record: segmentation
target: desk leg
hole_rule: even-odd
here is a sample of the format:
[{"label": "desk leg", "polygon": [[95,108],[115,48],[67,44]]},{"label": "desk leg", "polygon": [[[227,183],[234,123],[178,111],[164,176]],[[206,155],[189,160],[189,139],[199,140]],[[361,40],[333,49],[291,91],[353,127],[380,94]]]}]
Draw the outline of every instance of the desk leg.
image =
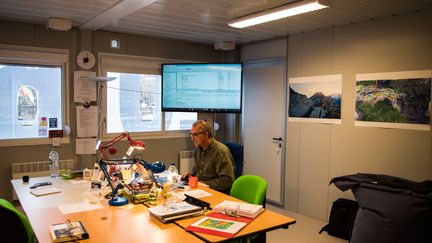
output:
[{"label": "desk leg", "polygon": [[266,232],[261,232],[263,233],[254,234],[256,235],[249,236],[242,240],[243,243],[265,243],[266,241]]},{"label": "desk leg", "polygon": [[260,241],[259,242],[265,243],[266,241],[266,232],[262,233],[261,233],[258,238],[260,238]]}]

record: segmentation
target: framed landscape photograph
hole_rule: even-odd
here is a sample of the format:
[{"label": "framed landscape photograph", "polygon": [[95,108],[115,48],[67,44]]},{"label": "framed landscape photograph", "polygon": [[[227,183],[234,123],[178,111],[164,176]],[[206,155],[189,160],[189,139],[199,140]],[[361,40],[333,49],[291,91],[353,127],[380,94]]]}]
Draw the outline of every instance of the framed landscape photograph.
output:
[{"label": "framed landscape photograph", "polygon": [[342,84],[342,75],[327,75],[323,76],[315,76],[291,78],[289,80],[289,121],[296,121],[321,123],[340,124],[341,122],[341,106],[342,98],[341,100]]},{"label": "framed landscape photograph", "polygon": [[422,70],[420,71],[390,72],[384,73],[356,74],[356,81],[355,112],[354,117],[356,126],[366,126],[392,128],[424,130],[430,130],[430,111],[431,89],[432,70]]}]

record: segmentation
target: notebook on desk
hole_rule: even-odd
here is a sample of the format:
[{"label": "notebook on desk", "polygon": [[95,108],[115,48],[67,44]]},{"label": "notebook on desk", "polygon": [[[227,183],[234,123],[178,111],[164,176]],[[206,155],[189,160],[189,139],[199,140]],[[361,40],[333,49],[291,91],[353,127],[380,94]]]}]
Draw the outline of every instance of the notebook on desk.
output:
[{"label": "notebook on desk", "polygon": [[254,220],[250,218],[240,217],[233,217],[222,214],[217,212],[213,212],[201,218],[190,225],[185,229],[188,231],[201,233],[219,236],[227,238],[231,238],[235,236],[238,232],[248,224]]},{"label": "notebook on desk", "polygon": [[175,220],[189,217],[193,217],[201,215],[203,212],[202,208],[188,203],[186,202],[181,202],[171,206],[160,206],[150,207],[148,210],[151,216],[155,217],[155,218],[164,223],[175,221]]},{"label": "notebook on desk", "polygon": [[36,196],[40,196],[52,194],[56,193],[60,193],[61,191],[61,190],[55,187],[51,186],[49,187],[42,187],[30,190],[30,193]]},{"label": "notebook on desk", "polygon": [[61,223],[50,225],[49,231],[52,239],[54,243],[67,242],[75,242],[79,240],[88,239],[89,239],[89,234],[84,226],[81,221],[75,221],[73,222],[69,222]]}]

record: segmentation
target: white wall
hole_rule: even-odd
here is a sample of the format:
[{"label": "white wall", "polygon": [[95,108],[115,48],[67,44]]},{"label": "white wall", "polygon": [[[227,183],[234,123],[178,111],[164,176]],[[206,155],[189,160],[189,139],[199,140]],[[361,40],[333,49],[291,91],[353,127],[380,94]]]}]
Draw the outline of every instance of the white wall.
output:
[{"label": "white wall", "polygon": [[285,207],[302,214],[326,221],[331,203],[339,197],[352,198],[351,191],[343,193],[333,186],[328,184],[332,177],[360,172],[388,174],[418,181],[432,179],[431,144],[431,132],[411,130],[354,127],[355,93],[355,74],[362,73],[387,72],[432,69],[432,33],[430,25],[432,18],[431,12],[408,15],[392,17],[387,19],[298,34],[289,37],[288,48],[288,78],[293,77],[338,74],[343,74],[342,89],[342,125],[332,125],[288,122],[286,133],[286,164]]},{"label": "white wall", "polygon": [[276,39],[267,41],[260,42],[249,45],[246,45],[241,48],[241,61],[263,60],[268,59],[272,59],[280,57],[286,57],[286,52],[287,42],[285,38]]},{"label": "white wall", "polygon": [[342,74],[342,125],[334,125],[291,122],[286,122],[285,201],[285,208],[292,210],[305,215],[326,221],[333,201],[340,197],[353,198],[351,191],[343,192],[328,183],[334,177],[361,172],[386,174],[418,181],[432,179],[432,139],[431,132],[411,130],[354,127],[355,93],[355,74],[362,73],[387,72],[432,69],[432,31],[428,23],[432,23],[432,12],[427,12],[402,16],[304,33],[289,36],[287,48],[285,48],[285,39],[257,43],[244,46],[241,51],[241,60],[261,60],[287,56],[287,78],[295,77],[338,74]]}]

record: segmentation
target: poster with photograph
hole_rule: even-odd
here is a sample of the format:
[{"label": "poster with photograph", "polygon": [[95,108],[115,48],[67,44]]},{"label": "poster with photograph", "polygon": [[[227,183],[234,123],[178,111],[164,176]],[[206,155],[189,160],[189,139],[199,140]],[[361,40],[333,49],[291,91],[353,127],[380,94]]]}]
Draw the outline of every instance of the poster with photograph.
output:
[{"label": "poster with photograph", "polygon": [[321,123],[340,124],[341,122],[341,104],[342,82],[342,75],[333,75],[315,76],[291,78],[289,80],[289,106],[288,111],[289,117],[289,121],[296,121]]},{"label": "poster with photograph", "polygon": [[424,70],[420,71],[410,71],[400,72],[378,73],[356,74],[356,100],[354,117],[356,126],[366,126],[390,128],[412,129],[423,130],[430,130],[430,107],[432,70]]}]

